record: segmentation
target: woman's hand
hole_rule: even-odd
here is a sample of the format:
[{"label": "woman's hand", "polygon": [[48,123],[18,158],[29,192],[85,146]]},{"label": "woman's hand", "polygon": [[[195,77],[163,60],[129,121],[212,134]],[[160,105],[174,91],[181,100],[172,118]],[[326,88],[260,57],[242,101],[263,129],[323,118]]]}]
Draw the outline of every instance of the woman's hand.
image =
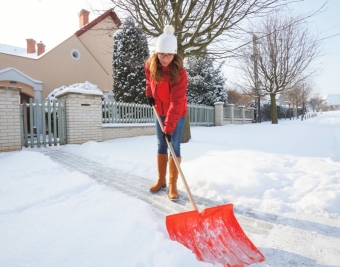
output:
[{"label": "woman's hand", "polygon": [[163,137],[165,141],[168,140],[168,142],[171,142],[171,134],[169,134],[163,133]]},{"label": "woman's hand", "polygon": [[151,107],[154,106],[155,102],[154,98],[152,97],[147,97],[147,102]]}]

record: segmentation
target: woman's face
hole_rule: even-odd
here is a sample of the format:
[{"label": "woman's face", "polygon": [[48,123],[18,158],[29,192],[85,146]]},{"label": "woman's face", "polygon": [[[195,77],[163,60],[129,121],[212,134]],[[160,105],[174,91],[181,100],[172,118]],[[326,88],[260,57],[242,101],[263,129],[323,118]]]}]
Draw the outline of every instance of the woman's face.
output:
[{"label": "woman's face", "polygon": [[167,67],[170,64],[174,57],[174,54],[166,53],[158,53],[158,58],[160,62],[163,67]]}]

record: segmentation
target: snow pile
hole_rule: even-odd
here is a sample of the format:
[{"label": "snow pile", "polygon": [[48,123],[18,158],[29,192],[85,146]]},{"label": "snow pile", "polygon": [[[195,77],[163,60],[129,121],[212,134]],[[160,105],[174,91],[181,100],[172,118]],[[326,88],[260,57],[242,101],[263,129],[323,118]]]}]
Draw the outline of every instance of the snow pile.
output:
[{"label": "snow pile", "polygon": [[180,266],[213,266],[209,264],[200,263],[196,260],[195,255],[179,244],[170,240],[163,225],[155,215],[150,206],[143,202],[99,184],[82,173],[67,170],[51,160],[48,156],[32,151],[23,151],[11,153],[0,153],[0,166],[1,170],[0,183],[0,266],[4,267],[21,266],[44,266],[55,267],[66,266],[99,267],[120,266],[132,267],[153,266],[173,267]]},{"label": "snow pile", "polygon": [[[155,135],[110,140],[103,142],[88,142],[81,145],[71,144],[54,148],[25,149],[19,152],[0,153],[0,267],[25,266],[76,266],[172,267],[187,267],[214,266],[196,260],[195,255],[179,243],[170,240],[165,227],[165,218],[157,217],[150,206],[136,197],[131,197],[113,188],[104,180],[102,185],[97,183],[80,170],[86,170],[76,156],[89,160],[88,167],[100,178],[102,174],[94,166],[120,171],[121,176],[112,172],[112,177],[123,180],[127,183],[135,183],[130,174],[143,178],[151,185],[157,176],[156,160],[157,144]],[[265,261],[251,267],[324,266],[340,266],[340,111],[319,113],[316,118],[304,120],[280,120],[276,126],[268,123],[237,125],[228,125],[220,127],[191,127],[192,140],[182,145],[182,168],[193,195],[234,204],[235,215],[250,239],[266,257]],[[53,161],[49,156],[54,149],[78,168],[69,169]],[[179,189],[184,190],[183,182],[179,181]],[[46,155],[38,152],[45,151]]]},{"label": "snow pile", "polygon": [[66,86],[62,86],[53,90],[48,96],[47,99],[51,100],[49,101],[57,100],[56,97],[63,94],[67,92],[80,93],[86,94],[103,95],[102,91],[95,85],[87,81],[84,82],[86,83],[77,83],[72,85]]}]

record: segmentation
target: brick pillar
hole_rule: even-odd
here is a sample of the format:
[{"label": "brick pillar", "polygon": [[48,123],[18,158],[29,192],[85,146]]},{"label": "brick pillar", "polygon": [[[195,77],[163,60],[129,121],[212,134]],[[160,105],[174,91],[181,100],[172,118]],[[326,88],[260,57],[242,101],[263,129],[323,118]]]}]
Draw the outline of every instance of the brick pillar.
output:
[{"label": "brick pillar", "polygon": [[215,126],[222,126],[223,124],[223,107],[224,103],[222,102],[216,102],[214,103],[215,107]]},{"label": "brick pillar", "polygon": [[56,95],[59,100],[65,101],[66,105],[66,142],[69,144],[82,144],[89,141],[102,141],[102,95],[101,91],[96,94],[90,94],[71,92],[66,91]]},{"label": "brick pillar", "polygon": [[0,86],[0,152],[13,151],[21,150],[21,141],[20,118],[20,94],[21,88],[13,87],[8,87]]},{"label": "brick pillar", "polygon": [[89,20],[89,14],[90,12],[84,9],[82,9],[79,14],[79,26],[81,29],[84,25],[88,24]]},{"label": "brick pillar", "polygon": [[41,54],[45,53],[45,46],[40,40],[40,43],[37,43],[37,56],[41,55]]},{"label": "brick pillar", "polygon": [[36,51],[36,46],[35,48],[36,42],[34,39],[26,39],[27,43],[27,53],[35,53]]}]

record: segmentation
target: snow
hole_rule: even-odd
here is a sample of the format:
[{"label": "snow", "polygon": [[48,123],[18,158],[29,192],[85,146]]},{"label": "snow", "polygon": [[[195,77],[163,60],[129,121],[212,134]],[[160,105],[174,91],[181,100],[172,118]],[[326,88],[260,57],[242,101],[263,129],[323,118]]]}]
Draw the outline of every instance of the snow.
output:
[{"label": "snow", "polygon": [[149,48],[146,36],[138,25],[136,25],[134,20],[131,17],[126,19],[119,29],[114,35],[113,66],[114,71],[113,74],[114,83],[113,85],[114,97],[117,102],[120,102],[142,104],[146,103],[145,94],[145,85],[146,81],[145,77],[144,66],[146,61],[149,57]]},{"label": "snow", "polygon": [[37,52],[33,53],[27,53],[27,48],[23,48],[9,45],[3,44],[0,43],[0,53],[3,53],[18,56],[30,58],[36,59],[40,57],[41,56],[37,56]]},{"label": "snow", "polygon": [[338,94],[330,94],[326,96],[326,98],[329,104],[333,106],[335,105],[340,106],[340,93]]},{"label": "snow", "polygon": [[103,95],[102,91],[95,85],[87,81],[83,82],[85,83],[77,83],[67,86],[62,86],[53,90],[48,96],[47,98],[51,100],[57,99],[56,98],[56,97],[69,92],[76,93],[88,94],[95,95]]},{"label": "snow", "polygon": [[[165,220],[154,213],[151,207],[144,202],[96,182],[83,173],[68,170],[40,152],[57,150],[80,156],[101,164],[103,168],[110,168],[148,179],[152,185],[156,176],[156,136],[141,136],[140,137],[116,139],[103,142],[90,142],[80,145],[70,144],[60,147],[27,149],[17,152],[0,153],[0,266],[126,266],[141,267],[152,266],[173,267],[214,265],[197,261],[194,254],[180,244],[170,240],[165,227]],[[268,122],[259,124],[229,125],[218,127],[191,127],[192,140],[182,146],[182,168],[192,193],[212,200],[233,203],[237,218],[246,213],[249,219],[255,218],[259,219],[253,231],[246,234],[267,258],[264,262],[251,266],[340,266],[340,111],[324,112],[308,120],[280,120],[276,126]],[[183,184],[179,181],[179,189],[184,191]]]}]

